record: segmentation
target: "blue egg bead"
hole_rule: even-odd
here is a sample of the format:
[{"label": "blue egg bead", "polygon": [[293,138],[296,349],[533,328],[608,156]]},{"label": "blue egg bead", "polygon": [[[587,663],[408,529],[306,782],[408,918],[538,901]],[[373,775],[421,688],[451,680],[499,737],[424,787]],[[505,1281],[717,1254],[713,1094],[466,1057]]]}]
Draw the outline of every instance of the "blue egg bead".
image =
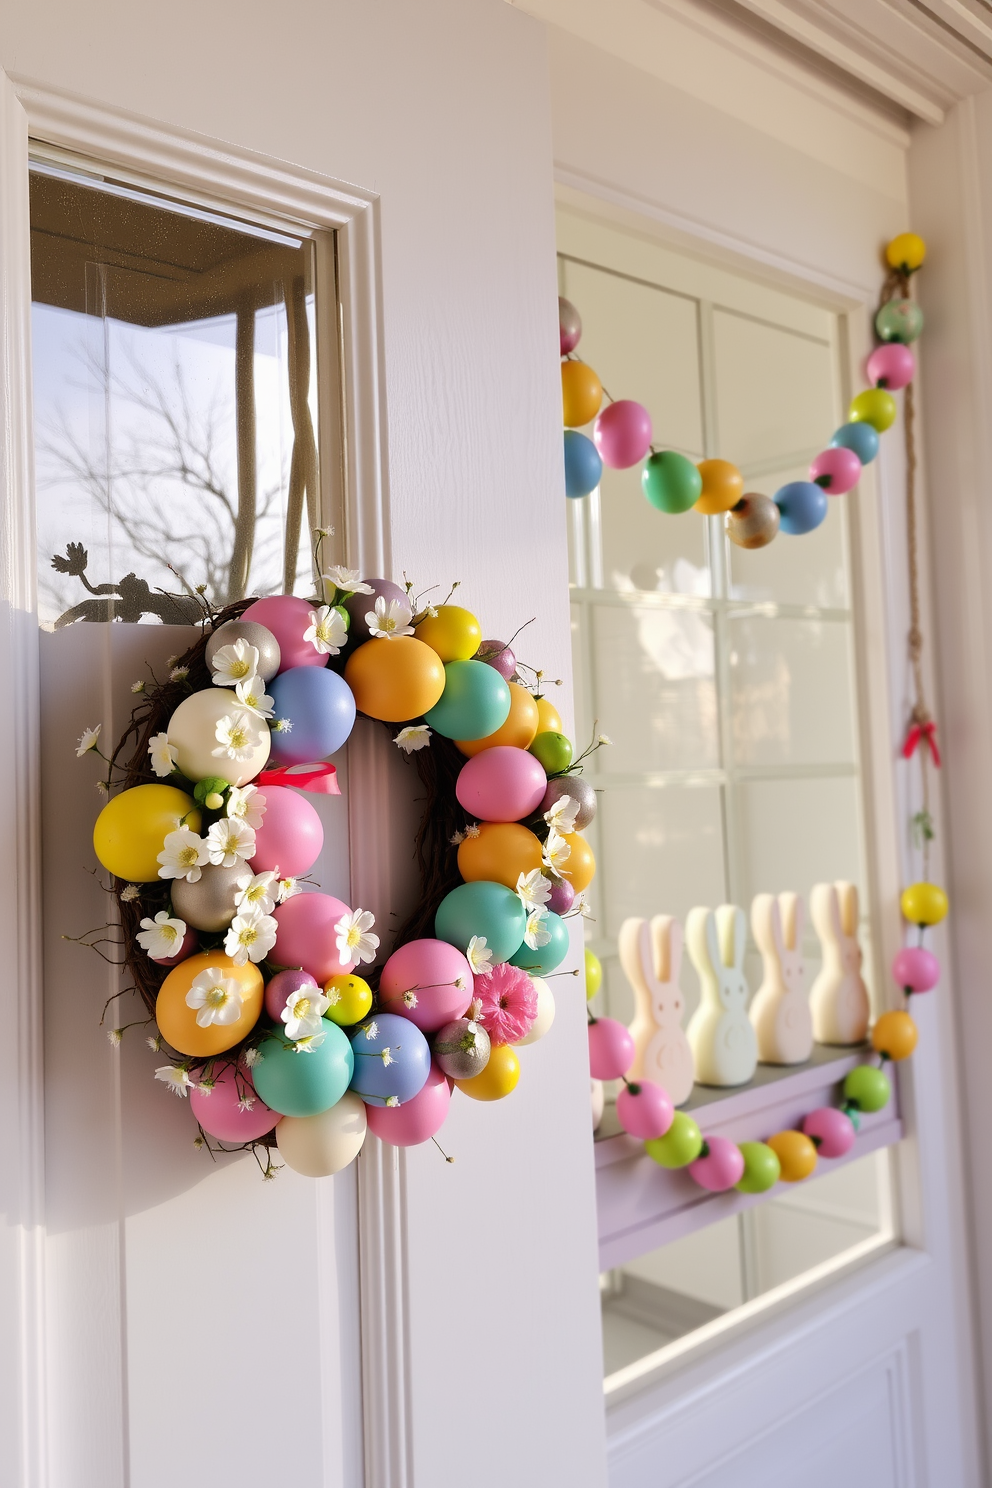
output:
[{"label": "blue egg bead", "polygon": [[511,700],[508,684],[496,669],[486,663],[473,660],[455,660],[444,665],[445,686],[440,700],[424,715],[426,723],[437,732],[449,738],[468,741],[487,737],[501,727],[509,715]]},{"label": "blue egg bead", "polygon": [[394,1014],[377,1013],[363,1022],[351,1037],[351,1049],[355,1065],[350,1088],[368,1104],[383,1106],[390,1102],[401,1104],[413,1099],[424,1087],[431,1069],[430,1048],[422,1031],[407,1018]]},{"label": "blue egg bead", "polygon": [[575,430],[566,429],[564,433],[564,456],[566,497],[579,498],[586,496],[599,485],[602,475],[602,460],[593,442],[585,435]]},{"label": "blue egg bead", "polygon": [[848,448],[856,454],[862,465],[866,465],[872,462],[878,453],[880,437],[878,431],[868,422],[857,422],[843,424],[835,433],[830,442],[831,446]]},{"label": "blue egg bead", "polygon": [[294,1041],[279,1030],[274,1030],[259,1046],[259,1060],[251,1069],[252,1081],[259,1098],[273,1110],[282,1115],[302,1117],[320,1114],[338,1102],[351,1083],[354,1067],[352,1048],[342,1028],[324,1018],[322,1022],[323,1041],[306,1051],[296,1052]]},{"label": "blue egg bead", "polygon": [[780,511],[780,532],[792,535],[804,535],[814,530],[824,521],[828,510],[828,497],[822,488],[813,482],[797,481],[786,484],[775,493],[774,500]]},{"label": "blue egg bead", "polygon": [[271,731],[271,759],[283,765],[297,765],[322,760],[342,747],[351,734],[356,714],[355,700],[350,688],[341,676],[323,667],[303,666],[283,671],[267,685],[274,702],[273,718],[287,720],[291,727],[286,731]]},{"label": "blue egg bead", "polygon": [[476,881],[460,885],[444,897],[436,913],[435,930],[437,938],[455,946],[465,953],[473,936],[484,937],[495,962],[503,962],[513,956],[522,945],[526,923],[526,913],[519,897],[504,885],[487,881]]},{"label": "blue egg bead", "polygon": [[544,945],[532,949],[525,941],[510,959],[512,964],[535,976],[543,976],[557,968],[566,957],[571,943],[568,928],[562,918],[550,911],[543,918],[541,924],[543,931],[550,934],[550,940]]}]

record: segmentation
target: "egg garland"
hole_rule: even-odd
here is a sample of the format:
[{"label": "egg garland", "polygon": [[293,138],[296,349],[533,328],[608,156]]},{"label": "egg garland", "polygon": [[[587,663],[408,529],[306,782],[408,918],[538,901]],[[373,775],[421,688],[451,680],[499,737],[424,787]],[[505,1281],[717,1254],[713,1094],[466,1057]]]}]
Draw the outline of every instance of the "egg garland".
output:
[{"label": "egg garland", "polygon": [[[851,399],[847,421],[833,434],[829,446],[813,460],[806,480],[787,482],[772,497],[744,490],[744,479],[737,467],[723,459],[706,459],[696,464],[680,452],[655,448],[650,415],[643,406],[630,400],[613,401],[593,369],[575,354],[583,329],[579,311],[567,298],[559,297],[559,317],[564,437],[565,492],[568,498],[581,499],[600,484],[603,468],[624,469],[642,463],[641,484],[646,501],[662,514],[679,515],[693,509],[704,515],[723,515],[727,538],[742,549],[767,547],[780,533],[799,537],[817,529],[828,515],[829,497],[847,494],[857,485],[863,466],[876,459],[880,437],[898,417],[893,392],[910,387],[917,368],[911,345],[923,331],[923,314],[910,296],[910,276],[925,261],[925,243],[915,234],[903,233],[886,246],[886,259],[890,270],[875,323],[879,344],[868,359],[866,370],[871,386]],[[591,424],[591,438],[580,430]]]},{"label": "egg garland", "polygon": [[[509,1096],[522,1074],[515,1046],[536,1042],[552,1026],[556,1006],[548,982],[569,950],[565,915],[578,914],[595,863],[580,830],[595,814],[596,799],[562,730],[560,717],[541,692],[542,674],[522,666],[506,643],[484,639],[478,619],[459,604],[426,604],[406,588],[336,567],[325,577],[327,603],[283,594],[204,611],[202,633],[184,656],[171,659],[168,679],[133,684],[139,699],[127,730],[108,760],[99,749],[100,728],[85,731],[77,751],[107,760],[106,802],[94,826],[94,849],[116,898],[124,963],[147,1011],[148,1043],[172,1053],[154,1076],[190,1104],[198,1126],[196,1147],[253,1151],[266,1178],[274,1175],[273,1148],[294,1170],[312,1177],[334,1174],[357,1157],[369,1128],[385,1142],[408,1147],[437,1137],[455,1089],[484,1103]],[[340,794],[330,756],[344,746],[359,714],[381,723],[426,787],[426,806],[415,844],[422,880],[421,900],[380,968],[374,915],[320,891],[307,879],[324,845],[313,793]],[[110,1030],[114,1046],[133,1023]]]}]

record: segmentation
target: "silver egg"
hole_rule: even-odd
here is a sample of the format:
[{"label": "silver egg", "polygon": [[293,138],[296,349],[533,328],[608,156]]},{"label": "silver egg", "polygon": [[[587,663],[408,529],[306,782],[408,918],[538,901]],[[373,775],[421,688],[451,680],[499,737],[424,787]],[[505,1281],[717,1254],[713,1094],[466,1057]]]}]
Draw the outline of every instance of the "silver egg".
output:
[{"label": "silver egg", "polygon": [[233,644],[240,639],[257,649],[259,657],[257,674],[264,681],[270,680],[279,670],[281,663],[280,646],[274,634],[266,627],[256,622],[232,619],[219,626],[211,634],[205,647],[205,662],[212,671],[212,657],[219,648]]},{"label": "silver egg", "polygon": [[194,883],[181,879],[175,880],[172,887],[172,904],[174,913],[188,925],[202,931],[217,932],[228,928],[236,914],[235,897],[238,892],[237,879],[252,872],[246,863],[241,862],[230,868],[208,865],[202,868],[200,879]]},{"label": "silver egg", "polygon": [[581,830],[588,826],[596,816],[597,806],[596,792],[591,784],[581,776],[567,775],[550,780],[539,809],[543,813],[549,810],[557,801],[566,796],[576,801],[579,807],[575,819],[575,830]]},{"label": "silver egg", "polygon": [[453,1079],[469,1079],[481,1073],[489,1062],[491,1047],[489,1035],[481,1025],[463,1017],[446,1023],[433,1037],[432,1046],[434,1059],[444,1074]]}]

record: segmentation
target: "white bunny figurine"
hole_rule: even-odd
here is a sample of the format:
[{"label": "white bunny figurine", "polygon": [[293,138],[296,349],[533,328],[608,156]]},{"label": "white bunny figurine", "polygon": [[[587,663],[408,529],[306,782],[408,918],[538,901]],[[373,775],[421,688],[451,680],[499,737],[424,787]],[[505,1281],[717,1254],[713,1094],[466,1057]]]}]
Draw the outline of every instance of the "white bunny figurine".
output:
[{"label": "white bunny figurine", "polygon": [[639,918],[628,918],[621,927],[618,943],[621,964],[635,996],[635,1018],[629,1028],[636,1045],[635,1059],[628,1076],[631,1080],[648,1079],[662,1085],[675,1106],[682,1104],[691,1094],[695,1076],[692,1051],[681,1025],[685,999],[679,984],[683,939],[681,925],[672,916],[660,915],[649,921]]},{"label": "white bunny figurine", "polygon": [[747,921],[741,908],[723,904],[715,913],[699,906],[691,911],[686,922],[686,943],[701,984],[701,1001],[689,1024],[688,1037],[694,1057],[697,1081],[712,1086],[735,1086],[747,1083],[754,1076],[757,1060],[757,1040],[746,1010],[749,989],[743,971]]},{"label": "white bunny figurine", "polygon": [[777,896],[765,893],[757,895],[752,903],[751,918],[752,932],[763,958],[763,980],[748,1012],[757,1036],[758,1057],[764,1064],[793,1065],[808,1061],[813,1043],[812,1019],[805,991],[805,971],[802,943],[805,916],[803,900],[796,894],[788,891]]},{"label": "white bunny figurine", "polygon": [[870,1014],[869,995],[861,973],[862,953],[858,940],[859,910],[858,892],[855,885],[842,881],[831,884],[816,884],[812,890],[810,901],[812,919],[821,943],[823,955],[822,967],[813,984],[810,999],[814,1036],[819,1043],[843,1046],[857,1045],[867,1037]]}]

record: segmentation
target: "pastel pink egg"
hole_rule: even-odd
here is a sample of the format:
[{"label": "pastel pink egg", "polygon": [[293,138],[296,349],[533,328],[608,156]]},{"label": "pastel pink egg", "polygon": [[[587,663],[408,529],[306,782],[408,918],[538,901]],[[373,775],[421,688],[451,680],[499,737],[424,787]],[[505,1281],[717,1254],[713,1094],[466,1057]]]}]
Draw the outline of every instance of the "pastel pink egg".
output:
[{"label": "pastel pink egg", "polygon": [[393,952],[383,967],[378,996],[383,1010],[406,1017],[425,1033],[435,1032],[448,1022],[461,1017],[466,1013],[474,994],[474,979],[468,961],[457,947],[436,939],[421,939],[410,942]]},{"label": "pastel pink egg", "polygon": [[278,639],[281,655],[280,672],[300,666],[326,666],[328,656],[319,652],[311,642],[303,639],[305,632],[311,624],[310,616],[314,608],[309,601],[292,595],[276,595],[257,600],[244,611],[240,618],[244,621],[254,621],[265,626]]},{"label": "pastel pink egg", "polygon": [[917,993],[930,991],[937,985],[940,975],[940,964],[936,956],[923,947],[904,947],[895,955],[892,965],[892,975],[897,985]]},{"label": "pastel pink egg", "polygon": [[641,1080],[621,1087],[616,1100],[616,1112],[621,1125],[629,1135],[645,1140],[654,1139],[665,1135],[671,1126],[674,1118],[674,1107],[666,1091],[658,1084],[649,1080]]},{"label": "pastel pink egg", "polygon": [[458,801],[468,813],[483,821],[509,823],[519,821],[533,813],[541,802],[547,788],[547,775],[539,762],[529,751],[511,746],[497,746],[481,752],[467,761],[458,775],[455,790]]},{"label": "pastel pink egg", "polygon": [[854,1144],[856,1133],[850,1118],[843,1112],[835,1108],[821,1107],[806,1116],[802,1124],[803,1133],[816,1142],[819,1156],[826,1158],[835,1158],[844,1156]]},{"label": "pastel pink egg", "polygon": [[873,385],[892,391],[902,389],[912,381],[916,372],[916,360],[913,352],[909,346],[894,342],[877,347],[868,358],[866,370],[868,379]]},{"label": "pastel pink egg", "polygon": [[615,1019],[606,1017],[596,1019],[589,1023],[588,1032],[591,1076],[595,1079],[612,1080],[621,1078],[631,1066],[635,1053],[634,1041],[627,1027]]},{"label": "pastel pink egg", "polygon": [[809,468],[809,481],[819,483],[828,495],[838,495],[847,493],[856,485],[861,476],[862,466],[860,459],[854,451],[844,447],[830,447],[817,456]]},{"label": "pastel pink egg", "polygon": [[483,640],[478,650],[475,658],[491,666],[508,681],[512,680],[516,672],[516,660],[515,655],[508,645],[493,639]]},{"label": "pastel pink egg", "polygon": [[441,1070],[433,1062],[426,1083],[415,1097],[394,1107],[367,1105],[366,1110],[369,1129],[384,1142],[399,1147],[414,1146],[430,1140],[442,1127],[450,1106],[451,1086]]},{"label": "pastel pink egg", "polygon": [[629,468],[642,460],[648,452],[652,437],[652,423],[648,411],[640,404],[631,400],[621,400],[611,403],[598,414],[593,427],[593,441],[604,464],[613,469]]},{"label": "pastel pink egg", "polygon": [[344,974],[354,969],[353,963],[342,964],[337,951],[335,925],[342,917],[351,913],[346,905],[332,896],[320,893],[301,893],[275,908],[274,914],[278,927],[276,941],[268,960],[282,968],[303,968],[321,985],[332,976]]},{"label": "pastel pink egg", "polygon": [[256,849],[250,865],[255,873],[278,869],[281,877],[295,877],[307,873],[314,865],[322,850],[324,833],[320,817],[312,804],[296,791],[284,786],[264,785],[259,793],[264,799],[265,811],[255,837]]},{"label": "pastel pink egg", "polygon": [[275,974],[266,985],[264,994],[265,1008],[268,1015],[278,1027],[282,1027],[282,1013],[290,996],[305,988],[311,989],[314,994],[320,993],[321,989],[311,975],[306,970],[288,969]]},{"label": "pastel pink egg", "polygon": [[[209,1093],[198,1087],[190,1092],[189,1101],[195,1117],[205,1132],[220,1141],[230,1143],[244,1143],[256,1140],[272,1130],[281,1119],[280,1115],[266,1106],[257,1095],[246,1070],[229,1064],[213,1077],[215,1082]],[[243,1101],[251,1101],[251,1110],[241,1110],[238,1104]]]},{"label": "pastel pink egg", "polygon": [[734,1187],[743,1176],[745,1164],[744,1157],[738,1146],[727,1138],[717,1136],[704,1139],[708,1152],[688,1165],[688,1171],[696,1183],[711,1192],[724,1192]]},{"label": "pastel pink egg", "polygon": [[170,968],[178,964],[196,951],[199,944],[197,932],[192,928],[187,928],[183,940],[179,949],[173,956],[165,958],[151,958],[157,965]]}]

